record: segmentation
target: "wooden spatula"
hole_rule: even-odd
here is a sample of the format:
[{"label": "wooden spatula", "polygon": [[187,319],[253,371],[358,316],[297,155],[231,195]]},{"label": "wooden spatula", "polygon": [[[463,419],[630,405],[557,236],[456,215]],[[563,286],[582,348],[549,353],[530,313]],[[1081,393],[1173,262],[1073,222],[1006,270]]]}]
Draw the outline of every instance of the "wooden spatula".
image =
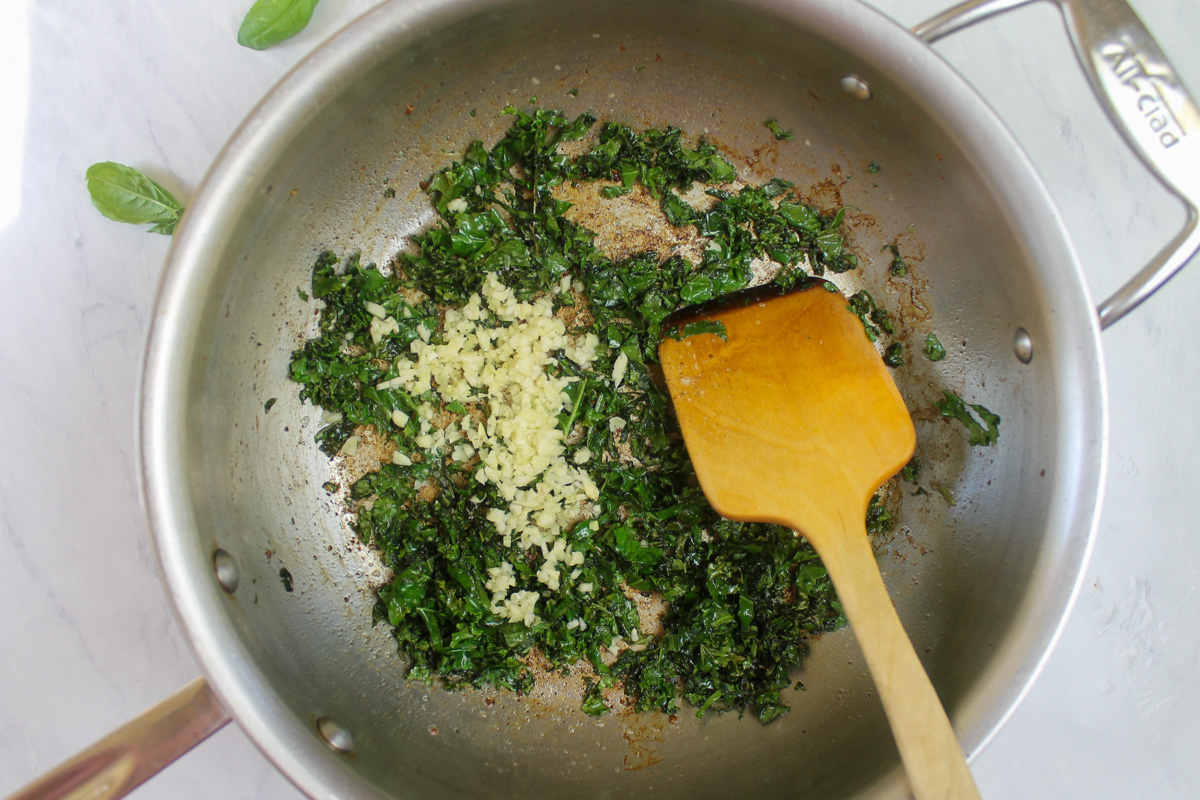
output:
[{"label": "wooden spatula", "polygon": [[[670,321],[678,338],[665,338],[658,347],[663,369],[688,450],[703,489],[713,507],[728,519],[782,524],[802,533],[822,557],[874,679],[914,792],[918,799],[963,800],[979,797],[955,734],[889,599],[867,537],[864,517],[871,494],[910,460],[915,448],[914,426],[890,374],[843,295],[819,286],[768,299],[759,294]],[[715,320],[723,325],[726,339],[710,331],[719,327],[695,320]]]}]

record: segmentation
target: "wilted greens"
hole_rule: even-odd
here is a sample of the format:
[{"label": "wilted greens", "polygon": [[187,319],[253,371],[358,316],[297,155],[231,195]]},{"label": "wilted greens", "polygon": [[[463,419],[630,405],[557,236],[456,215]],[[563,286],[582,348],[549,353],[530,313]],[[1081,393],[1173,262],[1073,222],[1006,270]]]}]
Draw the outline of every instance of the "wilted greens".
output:
[{"label": "wilted greens", "polygon": [[[414,238],[414,252],[399,255],[387,274],[351,255],[343,263],[327,252],[314,264],[310,294],[323,302],[318,335],[293,354],[291,372],[305,398],[324,408],[329,422],[316,436],[324,452],[337,454],[363,425],[389,436],[406,456],[362,477],[348,489],[359,535],[378,548],[395,577],[380,588],[376,619],[390,624],[415,680],[439,680],[448,687],[490,685],[528,691],[536,678],[528,657],[535,650],[556,670],[583,661],[591,671],[582,705],[589,714],[607,711],[603,690],[620,683],[639,709],[675,710],[680,696],[700,713],[751,708],[764,723],[788,711],[782,694],[810,636],[845,624],[828,575],[808,544],[783,527],[725,521],[710,508],[699,488],[657,372],[657,347],[668,313],[749,285],[753,259],[773,259],[780,287],[857,266],[839,231],[845,212],[822,213],[782,180],[734,189],[735,169],[708,143],[686,144],[679,129],[638,131],[610,121],[593,134],[594,116],[510,109],[513,126],[492,148],[477,141],[426,184],[440,223]],[[493,485],[472,480],[472,465],[421,456],[415,419],[420,404],[441,402],[433,391],[417,397],[388,386],[397,360],[420,337],[438,343],[442,310],[463,305],[491,273],[523,299],[551,294],[578,334],[597,334],[599,357],[587,369],[561,355],[546,369],[571,378],[568,409],[558,418],[570,455],[588,450],[587,471],[600,491],[592,510],[562,534],[586,560],[552,592],[536,581],[535,557],[503,542],[483,512],[503,503]],[[616,262],[595,246],[592,232],[570,221],[554,189],[567,182],[595,182],[599,195],[613,199],[641,187],[657,200],[667,222],[692,226],[708,241],[701,264],[646,251]],[[510,622],[489,610],[488,570],[506,562],[513,566],[518,589],[540,592],[535,625]],[[847,300],[873,338],[895,331],[888,314],[864,291]],[[652,593],[667,603],[661,636],[643,634],[636,600]],[[886,531],[895,521],[877,498],[868,512],[872,531]],[[680,194],[698,182],[714,200],[708,210],[695,209]],[[573,159],[557,145],[590,136],[593,144]],[[372,337],[372,324],[382,313],[397,324],[385,336]],[[473,410],[449,402],[438,413],[459,417]],[[724,333],[712,327],[681,327],[670,334]],[[564,276],[580,290],[562,291]]]},{"label": "wilted greens", "polygon": [[764,125],[774,136],[776,140],[791,140],[795,137],[792,131],[783,129],[780,125],[777,119],[772,118],[765,121]]},{"label": "wilted greens", "polygon": [[937,362],[942,360],[946,357],[946,352],[944,347],[936,335],[932,332],[926,335],[923,351],[926,359],[932,362]]},{"label": "wilted greens", "polygon": [[[977,446],[990,446],[998,440],[1001,419],[982,405],[965,403],[962,398],[950,391],[943,391],[943,398],[933,404],[943,417],[957,419],[966,427],[969,433],[969,444]],[[979,417],[978,421],[972,413],[972,410]]]}]

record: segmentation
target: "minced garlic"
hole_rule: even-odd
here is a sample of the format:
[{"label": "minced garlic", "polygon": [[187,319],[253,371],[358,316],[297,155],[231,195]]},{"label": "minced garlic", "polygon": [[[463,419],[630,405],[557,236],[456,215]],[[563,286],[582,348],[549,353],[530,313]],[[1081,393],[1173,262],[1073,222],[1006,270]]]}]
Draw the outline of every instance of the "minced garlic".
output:
[{"label": "minced garlic", "polygon": [[[480,421],[469,414],[447,427],[435,426],[436,408],[427,402],[418,408],[416,445],[429,452],[448,456],[462,464],[478,456],[474,480],[494,486],[508,506],[489,509],[485,515],[509,547],[515,540],[522,549],[539,548],[543,559],[536,576],[549,592],[560,590],[562,570],[583,564],[583,554],[570,550],[561,535],[567,523],[588,515],[590,503],[599,497],[599,489],[582,466],[591,454],[580,450],[569,463],[558,417],[570,404],[566,389],[575,378],[551,376],[547,371],[559,351],[585,368],[594,361],[599,341],[595,334],[570,338],[562,321],[555,317],[550,296],[523,303],[493,275],[487,275],[480,293],[472,295],[463,307],[445,312],[442,335],[436,338],[422,324],[409,348],[412,356],[396,360],[397,377],[378,384],[379,389],[400,387],[417,396],[435,389],[443,403],[477,404],[488,409],[488,419]],[[512,568],[508,563],[489,569],[492,612],[512,621],[535,625],[537,593],[510,591],[516,586]],[[398,427],[408,423],[408,415],[393,415]]]}]

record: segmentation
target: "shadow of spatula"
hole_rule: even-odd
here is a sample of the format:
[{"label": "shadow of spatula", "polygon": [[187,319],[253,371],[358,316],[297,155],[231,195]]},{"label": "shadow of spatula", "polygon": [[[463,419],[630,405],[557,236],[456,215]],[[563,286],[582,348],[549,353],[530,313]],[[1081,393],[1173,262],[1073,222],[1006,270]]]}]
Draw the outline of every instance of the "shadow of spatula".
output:
[{"label": "shadow of spatula", "polygon": [[718,306],[685,311],[668,321],[671,332],[660,344],[659,355],[688,451],[703,489],[713,508],[728,519],[783,524],[803,534],[822,557],[877,687],[915,795],[919,800],[966,800],[979,797],[955,734],[888,596],[866,535],[865,518],[870,495],[910,460],[915,448],[914,426],[890,374],[843,295],[819,285],[786,294],[742,293]]}]

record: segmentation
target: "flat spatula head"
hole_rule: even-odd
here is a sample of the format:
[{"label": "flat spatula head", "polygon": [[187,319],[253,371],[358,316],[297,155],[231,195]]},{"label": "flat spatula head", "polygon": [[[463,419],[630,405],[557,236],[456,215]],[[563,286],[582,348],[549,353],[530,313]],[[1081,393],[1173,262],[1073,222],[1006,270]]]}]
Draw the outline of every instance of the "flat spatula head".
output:
[{"label": "flat spatula head", "polygon": [[[716,320],[724,326],[725,339],[713,332],[663,339],[658,352],[691,459],[709,501],[720,514],[734,520],[776,522],[809,534],[845,528],[846,515],[856,515],[861,524],[870,495],[912,457],[916,436],[909,414],[887,368],[842,294],[818,287],[769,298],[759,297],[699,313],[694,319]],[[690,326],[681,331],[702,330],[707,326]]]}]

